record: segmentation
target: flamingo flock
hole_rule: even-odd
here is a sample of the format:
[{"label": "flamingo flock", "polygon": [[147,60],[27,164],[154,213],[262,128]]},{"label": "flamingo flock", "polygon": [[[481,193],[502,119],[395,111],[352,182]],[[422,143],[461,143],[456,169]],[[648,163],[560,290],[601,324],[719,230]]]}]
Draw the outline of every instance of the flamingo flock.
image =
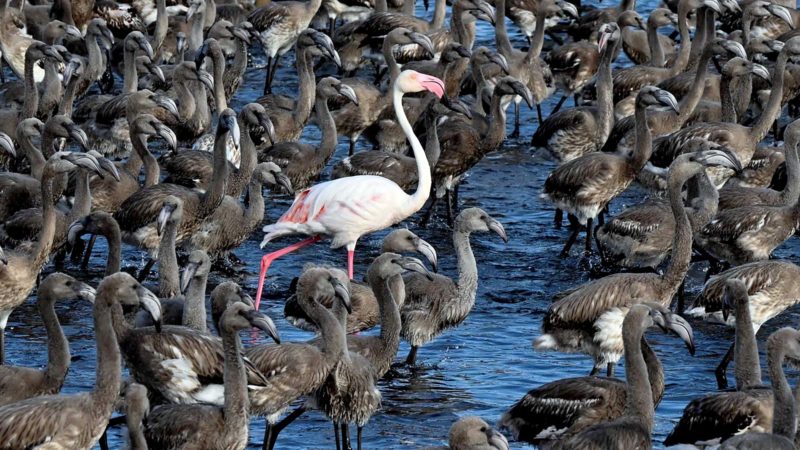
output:
[{"label": "flamingo flock", "polygon": [[[0,450],[318,448],[439,448],[455,450],[508,450],[513,447],[591,450],[670,448],[799,449],[797,389],[788,366],[800,358],[800,330],[791,326],[800,294],[793,236],[800,230],[800,43],[797,5],[783,0],[671,0],[600,5],[573,0],[434,0],[431,11],[412,0],[130,0],[5,0],[0,9]],[[310,245],[330,240],[332,252]],[[654,338],[655,327],[671,337]]]}]

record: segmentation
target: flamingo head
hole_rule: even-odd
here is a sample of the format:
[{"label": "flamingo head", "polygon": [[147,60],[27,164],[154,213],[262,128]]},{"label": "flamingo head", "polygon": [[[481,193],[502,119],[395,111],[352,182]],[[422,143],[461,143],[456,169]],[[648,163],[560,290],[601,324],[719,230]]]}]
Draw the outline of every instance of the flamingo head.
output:
[{"label": "flamingo head", "polygon": [[396,82],[396,86],[404,93],[409,93],[427,91],[433,92],[440,99],[444,94],[444,83],[439,78],[421,73],[411,70],[406,70],[399,75]]}]

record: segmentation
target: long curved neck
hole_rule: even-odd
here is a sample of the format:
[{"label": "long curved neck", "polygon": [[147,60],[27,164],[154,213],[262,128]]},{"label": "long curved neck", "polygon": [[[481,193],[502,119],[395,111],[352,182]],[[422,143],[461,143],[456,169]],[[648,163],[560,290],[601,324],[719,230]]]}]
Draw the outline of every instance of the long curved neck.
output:
[{"label": "long curved neck", "polygon": [[[247,67],[248,61],[248,48],[246,44],[242,39],[236,38],[234,57],[230,67],[227,69],[226,74],[233,76],[242,77]],[[226,92],[227,98],[229,99],[233,96],[234,92]]]},{"label": "long curved neck", "polygon": [[[388,5],[387,0],[375,0],[375,5],[374,12],[377,13],[383,13],[388,12]],[[405,7],[405,3],[404,1],[404,5]]]},{"label": "long curved neck", "polygon": [[613,61],[617,46],[617,42],[613,42],[607,47],[602,55],[596,81],[597,101],[597,106],[599,118],[599,133],[596,137],[597,148],[601,148],[608,138],[611,132],[614,122],[613,81],[611,65]]},{"label": "long curved neck", "polygon": [[768,354],[768,363],[774,398],[773,423],[772,433],[776,435],[783,436],[791,440],[795,438],[797,423],[795,400],[787,379],[782,367],[785,355],[785,350],[779,346],[775,346],[778,348],[770,348]]},{"label": "long curved neck", "polygon": [[778,56],[776,65],[773,72],[773,84],[767,104],[756,122],[750,131],[751,140],[754,144],[761,141],[767,134],[774,121],[778,118],[782,107],[781,103],[785,74],[785,70],[788,59],[788,53],[784,50]]},{"label": "long curved neck", "polygon": [[58,109],[56,115],[64,115],[70,118],[72,114],[73,106],[80,77],[75,77],[71,78],[69,82],[65,88],[64,93],[63,100],[59,104]]},{"label": "long curved neck", "polygon": [[752,23],[754,16],[748,12],[743,15],[742,20],[742,27],[741,42],[745,49],[747,49],[749,44],[749,36],[751,29]]},{"label": "long curved neck", "polygon": [[192,17],[192,21],[187,39],[187,55],[195,55],[202,45],[203,41],[203,32],[205,12],[198,10]]},{"label": "long curved neck", "polygon": [[90,186],[90,172],[85,169],[79,169],[77,175],[74,202],[69,214],[68,217],[69,222],[71,222],[87,215],[91,212],[91,205],[92,199],[89,184]]},{"label": "long curved neck", "polygon": [[672,293],[676,292],[682,282],[688,270],[691,259],[692,245],[692,232],[690,223],[684,207],[682,196],[682,188],[685,181],[683,177],[676,176],[669,178],[668,182],[670,207],[675,220],[676,227],[673,239],[671,258],[668,266],[662,278],[666,288]]},{"label": "long curved neck", "polygon": [[120,271],[121,261],[121,233],[118,224],[114,222],[105,227],[104,234],[107,241],[108,251],[105,274],[106,277]]},{"label": "long curved neck", "polygon": [[691,45],[691,39],[687,22],[690,9],[688,2],[681,2],[678,9],[679,19],[679,23],[678,24],[681,42],[681,46],[678,55],[669,72],[669,76],[674,76],[682,72],[685,68],[689,60]]},{"label": "long curved neck", "polygon": [[786,158],[785,159],[786,164],[787,180],[786,184],[781,194],[782,203],[786,205],[791,204],[797,200],[800,195],[800,161],[798,161],[798,151],[797,147],[798,141],[798,136],[789,136],[785,141],[784,149]]},{"label": "long curved neck", "polygon": [[176,251],[176,239],[179,225],[179,221],[172,220],[168,222],[160,241],[158,252],[159,266],[159,296],[162,298],[170,298],[178,295],[180,291],[179,272]]},{"label": "long curved neck", "polygon": [[[63,90],[56,62],[46,59],[44,62],[44,67],[45,73],[43,83],[44,88],[40,107],[39,109],[51,107],[59,102],[63,101]],[[52,114],[52,110],[44,110],[39,112],[39,117],[50,117]]]},{"label": "long curved neck", "polygon": [[191,279],[187,288],[185,296],[182,320],[183,325],[194,330],[205,333],[208,331],[207,324],[207,315],[205,301],[207,278],[207,273],[202,276],[196,276]]},{"label": "long curved neck", "polygon": [[705,172],[690,179],[688,183],[687,194],[687,200],[692,207],[688,209],[689,219],[691,224],[692,232],[697,232],[716,216],[718,209],[718,205],[719,193]]},{"label": "long curved neck", "polygon": [[530,47],[526,55],[526,61],[532,61],[538,58],[543,48],[547,16],[541,13],[537,13],[536,18],[536,28],[532,36]]},{"label": "long curved neck", "polygon": [[243,429],[246,435],[248,418],[249,402],[247,391],[247,380],[241,353],[241,343],[238,333],[224,330],[222,336],[225,359],[224,364],[224,407],[223,405],[225,428],[224,433],[230,440],[239,437]]},{"label": "long curved neck", "polygon": [[130,442],[130,450],[146,450],[149,448],[144,433],[141,420],[141,417],[136,417],[135,421],[129,413],[126,417],[126,424],[128,428],[128,434]]},{"label": "long curved neck", "polygon": [[657,26],[653,23],[649,23],[646,31],[649,50],[651,55],[649,65],[655,67],[664,67],[665,63],[665,57],[663,48],[660,40]]},{"label": "long curved neck", "polygon": [[654,406],[658,406],[662,400],[665,388],[663,367],[658,357],[649,345],[643,336],[641,340],[642,355],[647,368],[648,378],[650,382],[653,402]]},{"label": "long curved neck", "polygon": [[293,121],[302,127],[308,122],[315,99],[316,83],[313,68],[313,60],[308,49],[303,49],[298,52],[297,61],[299,96],[293,112]]},{"label": "long curved neck", "polygon": [[391,39],[384,39],[382,46],[382,52],[386,63],[388,68],[388,72],[390,76],[390,82],[393,84],[399,75],[400,73],[400,67],[397,63],[396,59],[393,52],[394,45],[397,44]]},{"label": "long curved neck", "polygon": [[[641,320],[636,321],[624,321],[623,326],[623,337],[626,366],[626,376],[628,391],[624,416],[641,420],[643,425],[652,431],[653,424],[654,406],[651,387],[648,374],[648,370],[643,356],[641,343],[643,336]],[[629,326],[625,327],[626,322]]]},{"label": "long curved neck", "polygon": [[257,163],[257,155],[251,133],[251,127],[241,116],[237,119],[240,129],[242,131],[240,139],[240,167],[230,174],[227,187],[227,194],[237,199],[239,198],[247,185],[251,182],[253,172]]},{"label": "long curved neck", "polygon": [[197,108],[197,103],[192,92],[189,87],[189,82],[186,80],[179,80],[175,85],[177,100],[177,104],[179,112],[180,118],[182,121],[186,121],[193,117]]},{"label": "long curved neck", "polygon": [[457,264],[459,276],[457,286],[458,295],[457,300],[450,306],[453,310],[445,317],[452,317],[463,318],[468,314],[474,304],[478,285],[478,276],[477,267],[473,252],[470,243],[470,232],[456,231],[453,234],[453,241],[457,256]]},{"label": "long curved neck", "polygon": [[[683,125],[688,119],[694,111],[702,98],[705,88],[705,81],[708,70],[708,65],[713,53],[712,39],[709,39],[709,42],[703,47],[703,51],[700,57],[692,86],[688,94],[682,100],[679,107],[678,120],[678,126]],[[713,20],[713,13],[706,14]],[[693,43],[693,49],[701,45]]]},{"label": "long curved neck", "polygon": [[123,93],[133,93],[137,91],[138,87],[138,75],[135,62],[135,52],[127,48],[127,44],[126,42],[124,53],[124,77]]},{"label": "long curved neck", "polygon": [[699,59],[707,42],[713,39],[713,34],[709,34],[709,18],[713,29],[714,13],[708,7],[702,7],[697,12],[697,22],[698,26],[694,38],[691,43],[689,58],[685,70],[690,71],[696,69],[699,63]]},{"label": "long curved neck", "polygon": [[263,194],[263,186],[260,180],[252,178],[248,186],[245,201],[246,206],[245,213],[245,220],[248,225],[248,229],[252,229],[249,227],[256,227],[263,220],[265,211],[265,202]]},{"label": "long curved neck", "polygon": [[337,132],[335,123],[328,107],[327,98],[324,96],[317,95],[315,103],[316,115],[317,123],[322,133],[320,145],[318,149],[320,159],[323,161],[323,165],[327,163],[334,153],[336,148],[337,140]]},{"label": "long curved neck", "polygon": [[41,187],[43,218],[43,225],[40,231],[37,243],[33,253],[34,256],[32,265],[35,271],[41,270],[48,258],[49,258],[56,229],[56,218],[55,201],[53,198],[53,181],[55,177],[54,171],[46,166],[41,181]]},{"label": "long curved neck", "polygon": [[34,117],[38,107],[39,99],[39,93],[35,83],[34,74],[34,65],[36,61],[31,52],[26,52],[24,70],[24,87],[25,97],[21,114],[20,119],[24,119]]},{"label": "long curved neck", "polygon": [[154,33],[153,32],[152,46],[154,50],[154,62],[160,62],[161,58],[162,47],[167,34],[169,25],[168,20],[169,20],[166,9],[166,0],[156,0],[156,17]]},{"label": "long curved neck", "polygon": [[439,141],[438,132],[437,117],[434,111],[431,110],[426,112],[425,123],[427,134],[425,148],[425,152],[428,163],[430,167],[434,167],[438,161],[441,154],[441,149]]},{"label": "long curved neck", "polygon": [[228,162],[226,156],[226,150],[228,133],[221,133],[218,131],[216,135],[213,160],[213,176],[210,188],[203,194],[202,199],[201,206],[199,210],[201,217],[204,218],[219,206],[225,194],[228,175]]},{"label": "long curved neck", "polygon": [[38,308],[44,323],[48,339],[48,360],[45,372],[45,383],[52,388],[61,388],[70,365],[71,357],[68,343],[55,311],[54,306],[55,300],[50,293],[45,293],[46,298],[42,298],[42,293],[40,293],[40,298],[38,302]]},{"label": "long curved neck", "polygon": [[[322,338],[322,342],[321,349],[330,363],[337,362],[346,348],[346,336],[344,330],[344,324],[346,324],[346,317],[347,313],[344,307],[340,305],[338,300],[334,299],[334,306],[332,311],[318,304],[314,309],[304,308],[305,311],[318,327]],[[315,302],[316,301],[305,296],[301,300],[301,306],[305,303]],[[343,315],[344,320],[341,320]]]},{"label": "long curved neck", "polygon": [[506,137],[506,114],[504,109],[502,106],[502,94],[494,93],[491,100],[491,120],[489,126],[489,130],[483,141],[483,148],[489,151],[494,150],[502,144]]},{"label": "long curved neck", "polygon": [[389,279],[384,279],[377,277],[370,280],[370,285],[377,298],[380,315],[381,326],[380,339],[383,344],[380,349],[381,355],[377,355],[379,360],[385,363],[384,368],[388,369],[397,352],[400,340],[401,322],[400,312],[397,305],[404,303],[404,298],[398,298],[398,296],[405,296],[405,291],[397,288],[395,278],[400,278],[400,284],[404,287],[401,276],[397,274]]},{"label": "long curved neck", "polygon": [[211,122],[211,117],[209,103],[208,105],[205,85],[199,81],[193,81],[191,84],[191,90],[196,106],[193,114],[189,121],[194,128],[200,130],[207,130]]},{"label": "long curved neck", "polygon": [[216,108],[216,110],[220,112],[228,108],[227,99],[225,94],[224,75],[226,67],[225,62],[225,57],[221,49],[215,45],[211,53],[211,58],[214,65],[214,93]]},{"label": "long curved neck", "polygon": [[[722,122],[737,123],[744,113],[749,104],[752,91],[751,77],[749,75],[732,77],[730,73],[723,72],[720,79],[720,96],[721,118]],[[743,105],[746,101],[748,105]]]},{"label": "long curved neck", "polygon": [[31,175],[38,180],[41,180],[46,161],[40,149],[34,145],[30,136],[26,136],[26,137],[19,139],[19,143],[31,167]]},{"label": "long curved neck", "polygon": [[114,301],[110,306],[108,300],[98,298],[95,303],[94,314],[94,322],[97,352],[97,363],[95,387],[91,394],[96,411],[101,411],[103,415],[110,416],[114,403],[118,396],[121,377],[121,363],[120,350],[114,329],[116,324],[111,323],[120,320],[124,322],[121,305]]},{"label": "long curved neck", "polygon": [[86,45],[89,63],[84,71],[84,76],[82,77],[86,82],[87,87],[101,76],[105,69],[105,65],[103,51],[100,47],[96,36],[87,34]]},{"label": "long curved neck", "polygon": [[406,203],[398,216],[404,217],[417,211],[422,207],[427,200],[430,194],[431,184],[431,171],[423,148],[412,127],[407,118],[402,105],[403,92],[395,85],[393,89],[393,105],[398,122],[407,138],[412,149],[416,163],[419,181],[415,192],[410,196],[406,198]]},{"label": "long curved neck", "polygon": [[735,299],[736,327],[736,332],[734,350],[735,374],[737,389],[741,390],[746,387],[757,386],[762,384],[758,349],[754,330],[751,318],[748,299],[746,297],[742,299]]},{"label": "long curved neck", "polygon": [[636,140],[635,149],[631,157],[630,164],[637,173],[641,170],[649,159],[652,153],[652,137],[647,118],[647,111],[646,106],[637,104],[634,113]]},{"label": "long curved neck", "polygon": [[511,57],[513,51],[506,27],[505,21],[506,13],[506,4],[505,0],[498,0],[495,2],[496,12],[495,35],[495,43],[498,51],[507,58]]},{"label": "long curved neck", "polygon": [[142,166],[144,164],[145,174],[144,187],[148,187],[158,183],[160,176],[160,168],[158,163],[154,156],[150,153],[147,144],[147,136],[141,133],[136,133],[131,136],[131,141],[134,151],[125,163],[124,168],[137,179]]},{"label": "long curved neck", "polygon": [[430,30],[436,30],[442,28],[444,25],[446,17],[446,0],[435,0],[435,7],[433,17],[430,23]]}]

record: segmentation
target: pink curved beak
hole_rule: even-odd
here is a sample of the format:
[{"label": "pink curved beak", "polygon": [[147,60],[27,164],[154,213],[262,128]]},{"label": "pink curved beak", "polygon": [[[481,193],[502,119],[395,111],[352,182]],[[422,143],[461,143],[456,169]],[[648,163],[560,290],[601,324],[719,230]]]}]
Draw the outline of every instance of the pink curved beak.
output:
[{"label": "pink curved beak", "polygon": [[443,81],[436,77],[428,75],[422,74],[418,74],[418,79],[421,85],[427,90],[435,94],[438,98],[442,98],[444,94],[444,85]]}]

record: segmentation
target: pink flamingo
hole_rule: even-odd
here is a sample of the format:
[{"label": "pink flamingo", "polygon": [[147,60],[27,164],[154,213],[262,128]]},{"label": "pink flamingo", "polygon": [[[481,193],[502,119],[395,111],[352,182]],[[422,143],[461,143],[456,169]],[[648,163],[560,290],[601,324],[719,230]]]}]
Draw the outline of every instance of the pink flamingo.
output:
[{"label": "pink flamingo", "polygon": [[299,193],[288,211],[274,224],[263,227],[266,234],[261,244],[262,248],[273,239],[286,235],[297,234],[312,235],[305,240],[266,255],[262,258],[255,306],[258,310],[267,271],[271,263],[278,258],[298,249],[320,240],[323,235],[332,237],[331,249],[346,246],[348,253],[348,275],[352,280],[354,252],[357,241],[362,235],[386,228],[412,215],[422,207],[429,197],[431,186],[431,172],[424,150],[415,134],[403,110],[402,97],[407,93],[430,91],[441,98],[444,92],[444,84],[439,78],[408,70],[398,76],[392,90],[393,105],[397,119],[410,143],[416,161],[419,178],[417,189],[412,195],[408,195],[395,183],[383,177],[366,175],[342,178],[315,185]]}]

